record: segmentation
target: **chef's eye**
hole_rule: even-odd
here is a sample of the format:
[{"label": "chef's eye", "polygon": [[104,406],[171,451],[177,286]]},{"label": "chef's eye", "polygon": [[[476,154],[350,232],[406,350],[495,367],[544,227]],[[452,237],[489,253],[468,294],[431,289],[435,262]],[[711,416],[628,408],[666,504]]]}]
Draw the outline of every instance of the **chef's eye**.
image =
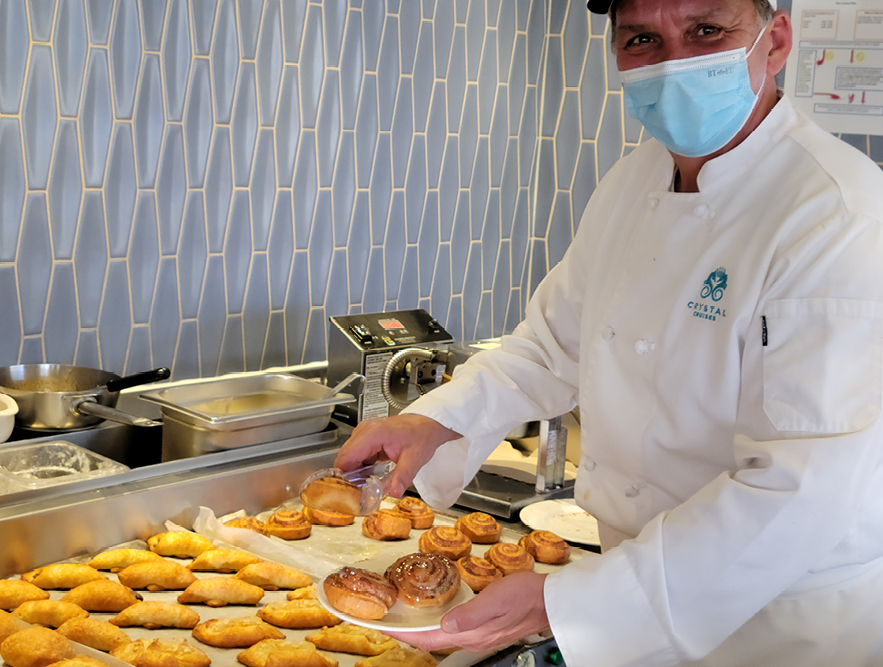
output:
[{"label": "chef's eye", "polygon": [[650,36],[645,34],[638,34],[628,39],[625,44],[626,48],[633,46],[637,46],[645,44],[649,44],[652,40]]},{"label": "chef's eye", "polygon": [[722,31],[719,27],[711,25],[699,25],[696,30],[696,34],[702,37],[714,36],[720,33]]}]

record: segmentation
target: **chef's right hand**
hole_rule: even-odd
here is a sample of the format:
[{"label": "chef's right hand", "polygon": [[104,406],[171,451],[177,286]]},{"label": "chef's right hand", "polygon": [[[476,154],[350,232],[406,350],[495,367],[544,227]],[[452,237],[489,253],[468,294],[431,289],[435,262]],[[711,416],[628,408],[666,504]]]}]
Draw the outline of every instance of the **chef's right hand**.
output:
[{"label": "chef's right hand", "polygon": [[382,419],[364,421],[358,424],[349,440],[343,445],[336,458],[334,466],[345,472],[384,459],[397,463],[390,477],[389,494],[398,498],[402,497],[418,472],[432,457],[436,450],[444,443],[462,437],[459,433],[445,427],[433,419],[418,414],[405,414]]}]

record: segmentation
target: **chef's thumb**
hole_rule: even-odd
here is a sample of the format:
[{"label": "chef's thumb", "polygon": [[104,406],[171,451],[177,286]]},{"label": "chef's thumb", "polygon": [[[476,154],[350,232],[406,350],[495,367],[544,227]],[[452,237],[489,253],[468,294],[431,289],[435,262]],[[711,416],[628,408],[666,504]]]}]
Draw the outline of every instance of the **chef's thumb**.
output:
[{"label": "chef's thumb", "polygon": [[498,615],[494,608],[489,608],[478,596],[466,603],[458,606],[446,613],[441,619],[441,629],[445,632],[451,634],[473,630],[479,628],[487,622]]}]

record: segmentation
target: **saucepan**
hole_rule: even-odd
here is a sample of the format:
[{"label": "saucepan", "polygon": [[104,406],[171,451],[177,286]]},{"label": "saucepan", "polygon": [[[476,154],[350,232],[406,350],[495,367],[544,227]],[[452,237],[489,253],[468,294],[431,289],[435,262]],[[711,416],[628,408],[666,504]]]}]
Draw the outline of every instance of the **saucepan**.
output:
[{"label": "saucepan", "polygon": [[167,379],[171,374],[168,368],[160,368],[123,377],[105,370],[76,366],[46,363],[42,364],[21,364],[0,368],[0,392],[13,397],[20,408],[16,418],[16,426],[41,431],[71,431],[90,427],[106,419],[136,426],[158,426],[158,422],[114,409],[122,389]]}]

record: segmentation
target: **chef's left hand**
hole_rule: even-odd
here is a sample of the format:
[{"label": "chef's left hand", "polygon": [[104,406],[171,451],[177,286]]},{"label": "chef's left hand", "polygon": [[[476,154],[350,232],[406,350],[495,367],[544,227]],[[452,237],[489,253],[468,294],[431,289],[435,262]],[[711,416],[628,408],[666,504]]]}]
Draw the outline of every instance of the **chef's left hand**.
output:
[{"label": "chef's left hand", "polygon": [[427,651],[458,647],[479,651],[500,649],[511,645],[524,637],[550,629],[544,603],[543,588],[545,575],[531,572],[523,572],[507,576],[492,583],[473,599],[447,612],[442,618],[441,629],[418,633],[388,633],[397,639]]}]

